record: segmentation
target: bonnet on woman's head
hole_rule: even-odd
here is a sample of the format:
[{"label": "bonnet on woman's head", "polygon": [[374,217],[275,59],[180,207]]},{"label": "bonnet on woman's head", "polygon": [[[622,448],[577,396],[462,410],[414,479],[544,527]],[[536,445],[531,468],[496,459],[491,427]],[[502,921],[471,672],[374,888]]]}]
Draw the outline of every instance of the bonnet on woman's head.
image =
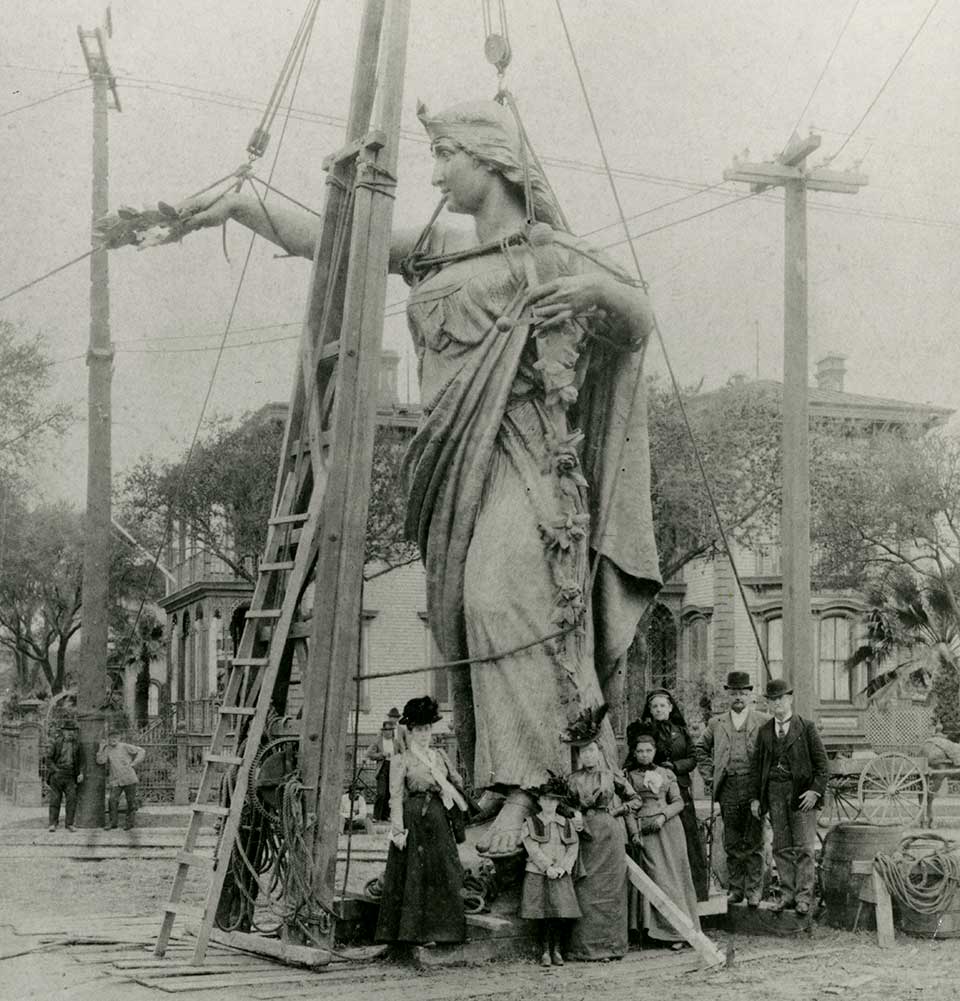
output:
[{"label": "bonnet on woman's head", "polygon": [[[418,102],[417,114],[429,137],[432,144],[446,138],[468,153],[491,165],[509,182],[523,191],[524,183],[524,158],[523,141],[513,115],[509,109],[495,101],[486,100],[459,103],[436,114],[431,114],[422,102]],[[533,206],[536,219],[559,229],[563,229],[562,216],[543,174],[533,161],[532,153],[528,148],[526,158],[533,196]]]},{"label": "bonnet on woman's head", "polygon": [[643,710],[640,719],[643,721],[652,722],[653,718],[651,708],[652,699],[659,696],[669,700],[671,707],[669,716],[669,720],[680,727],[686,728],[686,724],[685,719],[672,693],[668,689],[660,688],[651,691],[647,694]]}]

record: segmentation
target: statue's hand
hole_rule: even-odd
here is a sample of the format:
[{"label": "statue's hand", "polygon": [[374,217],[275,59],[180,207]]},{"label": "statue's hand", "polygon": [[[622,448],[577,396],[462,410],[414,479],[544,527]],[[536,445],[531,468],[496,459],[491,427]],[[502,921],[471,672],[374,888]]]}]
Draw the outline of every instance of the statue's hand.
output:
[{"label": "statue's hand", "polygon": [[204,193],[182,201],[176,207],[184,232],[221,225],[230,219],[235,208],[234,189],[230,189]]},{"label": "statue's hand", "polygon": [[574,317],[590,313],[597,309],[606,307],[610,299],[610,285],[614,282],[611,277],[600,272],[563,276],[530,289],[525,300],[525,307],[530,307],[534,321],[541,330],[558,326]]}]

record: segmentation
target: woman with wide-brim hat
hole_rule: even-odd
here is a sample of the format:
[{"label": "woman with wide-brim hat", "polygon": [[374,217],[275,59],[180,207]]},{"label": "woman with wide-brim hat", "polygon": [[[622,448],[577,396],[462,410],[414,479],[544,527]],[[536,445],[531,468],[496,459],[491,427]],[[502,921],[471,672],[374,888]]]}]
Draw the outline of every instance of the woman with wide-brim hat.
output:
[{"label": "woman with wide-brim hat", "polygon": [[604,960],[621,958],[628,950],[628,910],[626,864],[626,830],[622,816],[622,802],[636,800],[636,794],[630,785],[606,760],[598,740],[607,706],[587,709],[564,731],[562,739],[574,750],[576,767],[568,779],[573,804],[582,812],[583,831],[580,846],[581,877],[575,884],[582,917],[573,924],[567,958],[582,960]]},{"label": "woman with wide-brim hat", "polygon": [[398,723],[406,730],[406,749],[394,754],[390,762],[390,847],[383,881],[376,935],[376,941],[403,944],[434,942],[462,942],[466,937],[465,914],[461,893],[463,878],[451,814],[456,808],[466,811],[467,805],[459,788],[460,778],[443,752],[429,747],[434,724],[441,719],[437,702],[428,695],[407,701]]},{"label": "woman with wide-brim hat", "polygon": [[695,745],[689,733],[686,722],[671,692],[661,687],[648,692],[639,722],[629,725],[627,733],[628,757],[624,764],[624,771],[628,773],[636,766],[633,737],[641,730],[652,733],[656,742],[655,764],[671,771],[676,779],[684,804],[680,819],[684,831],[688,858],[698,901],[708,900],[710,881],[708,867],[691,787],[691,776],[697,765]]}]

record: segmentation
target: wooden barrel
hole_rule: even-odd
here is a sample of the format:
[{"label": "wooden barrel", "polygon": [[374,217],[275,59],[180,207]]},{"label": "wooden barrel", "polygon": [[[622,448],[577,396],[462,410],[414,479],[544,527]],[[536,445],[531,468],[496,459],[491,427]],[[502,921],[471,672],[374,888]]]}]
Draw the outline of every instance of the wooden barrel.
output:
[{"label": "wooden barrel", "polygon": [[[865,889],[869,901],[873,900],[871,877],[852,874],[853,861],[871,861],[878,852],[888,854],[896,850],[904,833],[899,827],[886,827],[853,823],[838,825],[830,830],[825,840],[821,861],[821,882],[827,922],[834,927],[851,930],[856,922],[859,929],[872,929],[876,927],[873,903],[861,901],[861,891]],[[861,917],[857,923],[858,909]]]}]

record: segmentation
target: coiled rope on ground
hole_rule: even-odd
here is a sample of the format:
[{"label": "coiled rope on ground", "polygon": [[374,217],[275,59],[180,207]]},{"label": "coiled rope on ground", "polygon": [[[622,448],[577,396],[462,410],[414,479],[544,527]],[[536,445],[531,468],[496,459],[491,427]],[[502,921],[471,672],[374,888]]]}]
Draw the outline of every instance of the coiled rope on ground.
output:
[{"label": "coiled rope on ground", "polygon": [[902,839],[896,851],[889,855],[877,854],[874,863],[891,895],[900,903],[920,914],[938,914],[947,911],[952,905],[960,883],[960,844],[934,834],[908,836]]}]

